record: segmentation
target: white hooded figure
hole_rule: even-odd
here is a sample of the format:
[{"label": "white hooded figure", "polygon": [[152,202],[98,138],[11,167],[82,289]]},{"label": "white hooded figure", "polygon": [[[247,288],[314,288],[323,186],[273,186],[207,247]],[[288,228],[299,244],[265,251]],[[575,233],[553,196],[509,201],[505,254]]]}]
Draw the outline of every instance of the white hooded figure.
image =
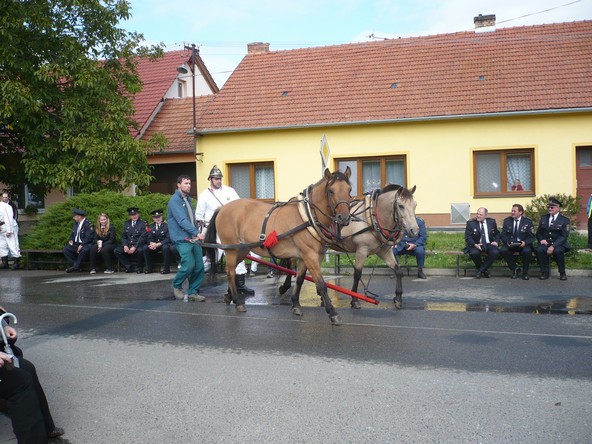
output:
[{"label": "white hooded figure", "polygon": [[2,264],[0,268],[8,268],[8,255],[16,259],[21,257],[19,250],[17,232],[15,232],[15,224],[12,207],[8,204],[0,200],[0,257],[2,260]]}]

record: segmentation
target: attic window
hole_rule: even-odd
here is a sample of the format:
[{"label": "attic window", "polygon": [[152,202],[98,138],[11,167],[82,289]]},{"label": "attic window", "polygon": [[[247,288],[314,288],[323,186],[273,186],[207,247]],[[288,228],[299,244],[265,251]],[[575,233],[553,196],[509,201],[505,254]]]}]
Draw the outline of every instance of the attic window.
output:
[{"label": "attic window", "polygon": [[283,91],[281,94],[282,97],[284,97],[288,96],[289,92],[290,91]]},{"label": "attic window", "polygon": [[392,89],[396,89],[398,87],[398,83],[396,82],[395,82],[391,84],[390,87]]},{"label": "attic window", "polygon": [[480,75],[479,78],[480,81],[483,81],[487,78],[483,75]]}]

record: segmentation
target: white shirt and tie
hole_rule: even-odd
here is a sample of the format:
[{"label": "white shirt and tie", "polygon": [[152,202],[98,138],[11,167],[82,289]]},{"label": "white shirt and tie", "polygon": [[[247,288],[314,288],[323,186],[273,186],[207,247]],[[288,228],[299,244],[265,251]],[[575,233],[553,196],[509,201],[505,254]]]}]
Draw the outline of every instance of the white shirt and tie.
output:
[{"label": "white shirt and tie", "polygon": [[85,219],[82,219],[79,223],[77,229],[76,237],[75,238],[75,242],[77,243],[81,243],[81,241],[80,234],[83,223]]},{"label": "white shirt and tie", "polygon": [[490,243],[489,240],[487,227],[486,220],[482,220],[484,221],[481,221],[482,242],[484,244],[488,244]]}]

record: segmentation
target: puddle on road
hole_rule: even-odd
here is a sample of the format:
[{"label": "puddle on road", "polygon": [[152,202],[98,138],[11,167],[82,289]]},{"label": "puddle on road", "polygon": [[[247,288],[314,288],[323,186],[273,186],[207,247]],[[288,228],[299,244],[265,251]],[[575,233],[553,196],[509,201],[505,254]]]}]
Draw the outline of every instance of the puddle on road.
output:
[{"label": "puddle on road", "polygon": [[465,312],[483,312],[516,313],[551,314],[566,314],[570,315],[583,314],[592,314],[592,298],[586,297],[576,297],[566,300],[562,300],[537,304],[528,304],[524,305],[518,304],[484,303],[441,302],[436,301],[420,303],[419,304],[414,301],[404,301],[404,309],[410,309],[432,311]]}]

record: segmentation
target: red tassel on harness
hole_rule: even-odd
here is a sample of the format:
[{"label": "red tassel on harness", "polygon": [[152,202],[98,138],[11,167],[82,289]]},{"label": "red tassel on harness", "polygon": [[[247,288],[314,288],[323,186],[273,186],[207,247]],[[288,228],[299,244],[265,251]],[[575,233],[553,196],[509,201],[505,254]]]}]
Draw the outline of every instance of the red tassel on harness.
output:
[{"label": "red tassel on harness", "polygon": [[278,240],[276,231],[274,230],[267,236],[265,242],[264,240],[263,246],[268,249],[273,247],[278,244],[279,240]]}]

